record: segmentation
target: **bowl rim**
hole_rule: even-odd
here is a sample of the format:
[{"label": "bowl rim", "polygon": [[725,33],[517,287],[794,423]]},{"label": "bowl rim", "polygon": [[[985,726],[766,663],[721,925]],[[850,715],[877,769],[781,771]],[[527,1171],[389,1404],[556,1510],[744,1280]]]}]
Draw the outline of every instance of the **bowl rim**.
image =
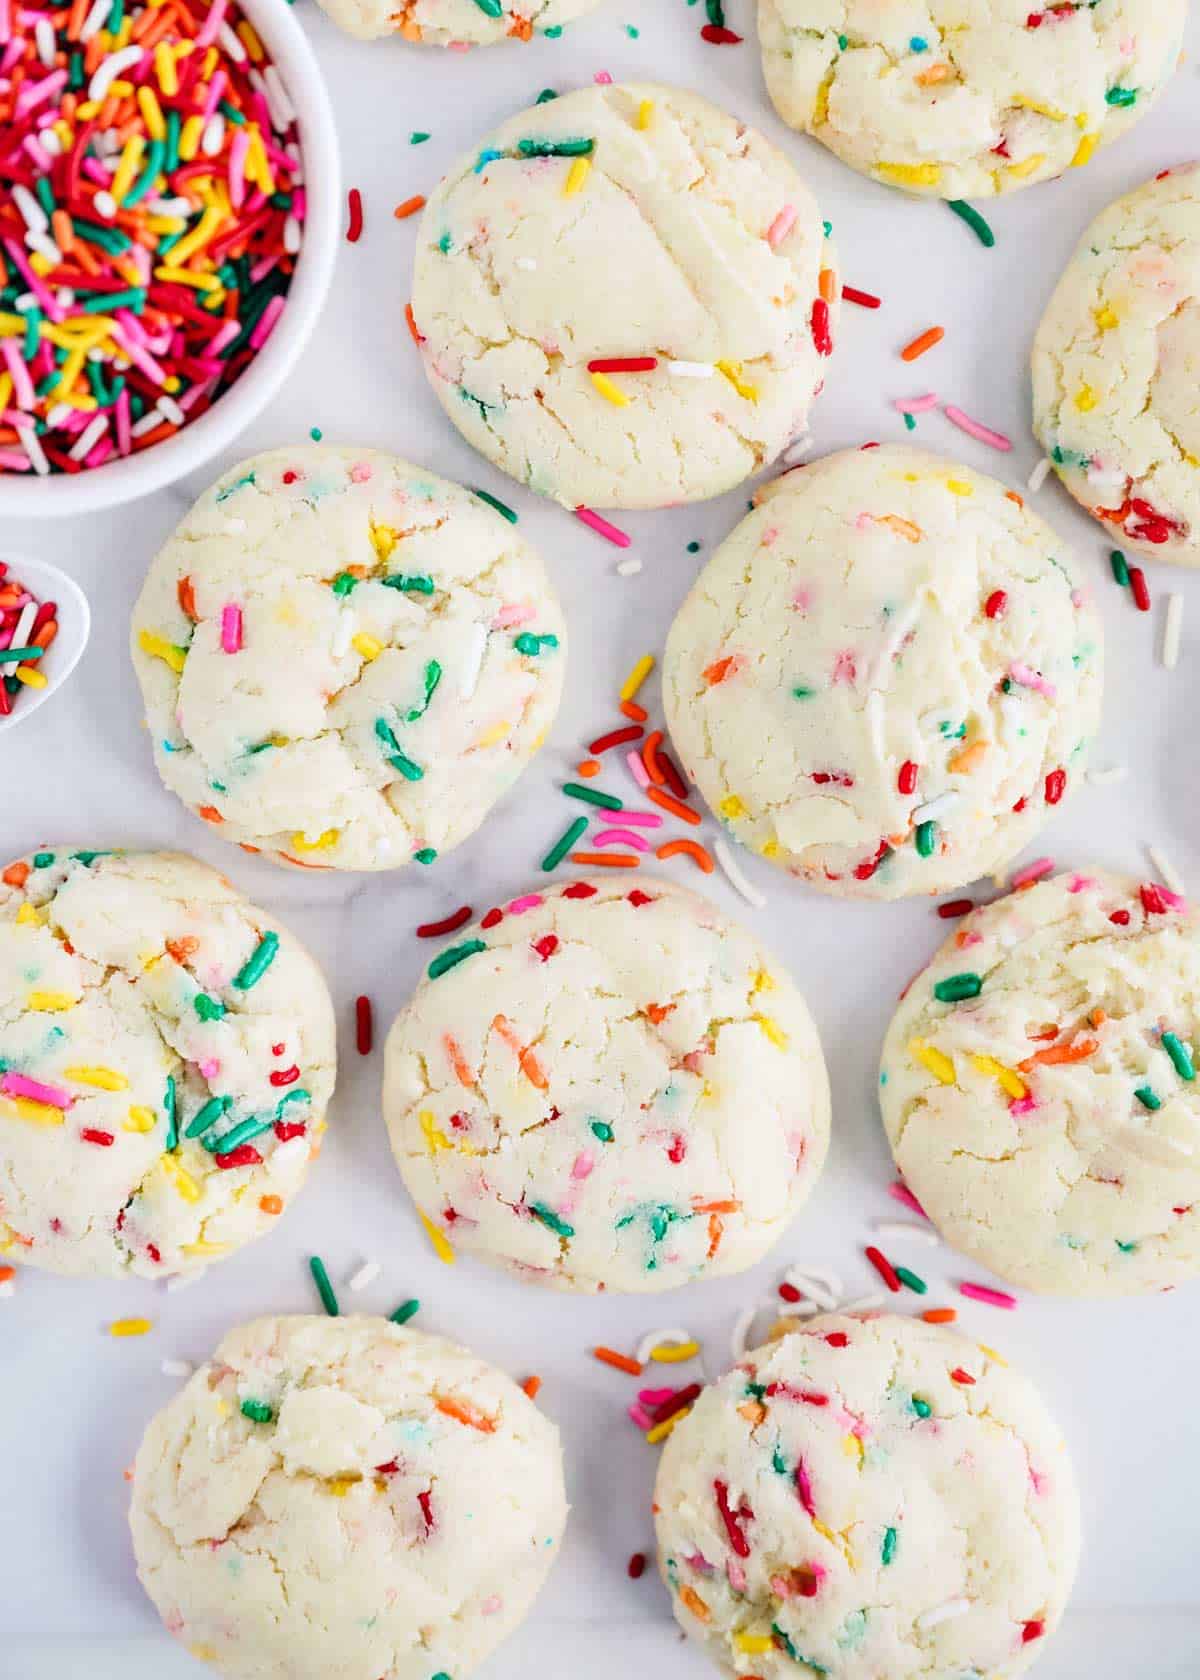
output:
[{"label": "bowl rim", "polygon": [[[7,565],[9,575],[20,581],[34,583],[42,600],[52,593],[61,601],[64,597],[70,600],[76,619],[71,635],[64,633],[54,641],[53,647],[63,646],[65,661],[46,688],[29,690],[26,699],[9,714],[0,716],[0,735],[17,727],[35,714],[39,707],[54,697],[69,681],[89,643],[92,623],[90,602],[86,593],[76,580],[54,563],[14,549],[1,548],[0,557]],[[69,643],[72,651],[65,652]]]},{"label": "bowl rim", "polygon": [[307,203],[305,229],[285,307],[271,336],[237,380],[204,414],[148,450],[77,474],[27,475],[0,473],[0,517],[38,519],[63,517],[120,506],[159,490],[200,467],[237,438],[278,391],[306,347],[332,283],[340,232],[341,166],[335,118],[315,51],[290,5],[277,0],[235,0],[266,44],[298,116]]}]

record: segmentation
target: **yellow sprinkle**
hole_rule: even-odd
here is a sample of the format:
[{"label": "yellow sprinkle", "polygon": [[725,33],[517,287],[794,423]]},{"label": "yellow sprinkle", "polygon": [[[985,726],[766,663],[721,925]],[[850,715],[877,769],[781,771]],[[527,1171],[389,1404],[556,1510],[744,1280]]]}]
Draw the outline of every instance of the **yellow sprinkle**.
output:
[{"label": "yellow sprinkle", "polygon": [[757,1014],[754,1019],[770,1043],[780,1050],[787,1050],[790,1041],[788,1036],[769,1015]]},{"label": "yellow sprinkle", "polygon": [[685,1362],[695,1357],[700,1351],[699,1344],[693,1341],[677,1345],[663,1344],[651,1350],[650,1359],[655,1362],[668,1364]]},{"label": "yellow sprinkle", "polygon": [[976,1344],[982,1352],[990,1359],[1003,1367],[1007,1368],[1008,1362],[995,1350],[985,1344]]},{"label": "yellow sprinkle", "polygon": [[418,1209],[419,1216],[436,1255],[445,1264],[450,1265],[454,1264],[456,1258],[453,1250],[443,1234],[425,1214]]},{"label": "yellow sprinkle", "polygon": [[747,1654],[754,1655],[766,1654],[774,1650],[774,1639],[768,1635],[752,1635],[743,1633],[735,1636],[734,1642],[738,1650]]},{"label": "yellow sprinkle", "polygon": [[834,74],[830,70],[820,84],[815,97],[812,124],[814,128],[823,125],[827,120],[828,116],[829,98]]},{"label": "yellow sprinkle", "polygon": [[166,123],[155,92],[147,83],[138,88],[136,98],[147,129],[152,139],[164,140],[166,136]]},{"label": "yellow sprinkle", "polygon": [[372,521],[370,528],[371,541],[379,560],[385,563],[399,540],[398,532],[392,527],[385,525],[377,525]]},{"label": "yellow sprinkle", "polygon": [[129,1080],[124,1074],[104,1066],[69,1066],[65,1071],[65,1077],[76,1082],[94,1086],[109,1091],[120,1091],[128,1088]]},{"label": "yellow sprinkle", "polygon": [[574,159],[568,173],[563,189],[563,197],[574,196],[583,188],[591,168],[590,159],[583,155]]},{"label": "yellow sprinkle", "polygon": [[48,274],[56,266],[44,254],[35,252],[28,259],[30,267],[40,276]]},{"label": "yellow sprinkle", "polygon": [[325,831],[314,841],[310,841],[302,831],[298,831],[292,835],[291,845],[293,850],[306,852],[331,849],[336,846],[340,833],[339,828],[332,828]]},{"label": "yellow sprinkle", "polygon": [[220,1243],[211,1243],[202,1239],[198,1239],[191,1244],[181,1245],[181,1252],[189,1256],[211,1258],[227,1253],[231,1245]]},{"label": "yellow sprinkle", "polygon": [[96,399],[89,394],[55,391],[56,400],[83,412],[90,412],[96,409],[98,405]]},{"label": "yellow sprinkle", "polygon": [[619,700],[624,701],[633,700],[644,682],[654,668],[655,664],[654,655],[644,654],[636,662],[619,691]]},{"label": "yellow sprinkle", "polygon": [[852,1570],[855,1566],[853,1551],[843,1535],[838,1534],[814,1516],[811,1520],[814,1529],[842,1552]]},{"label": "yellow sprinkle", "polygon": [[915,187],[931,187],[939,184],[942,172],[940,166],[933,164],[912,165],[900,163],[882,163],[877,166],[877,173],[898,184]]},{"label": "yellow sprinkle", "polygon": [[1119,316],[1108,306],[1094,312],[1094,317],[1098,328],[1102,331],[1112,330],[1119,325]]},{"label": "yellow sprinkle", "polygon": [[54,1012],[70,1010],[77,1005],[78,999],[65,992],[44,990],[33,990],[27,995],[26,1008],[39,1012]]},{"label": "yellow sprinkle", "polygon": [[63,1111],[51,1104],[42,1103],[26,1097],[5,1097],[0,1100],[20,1118],[32,1124],[43,1126],[54,1126],[63,1125],[65,1117]]},{"label": "yellow sprinkle", "polygon": [[213,1645],[198,1643],[186,1647],[190,1655],[200,1661],[211,1663],[216,1662],[218,1658],[218,1653]]},{"label": "yellow sprinkle", "polygon": [[145,629],[139,632],[138,643],[143,652],[163,660],[172,669],[178,673],[182,673],[187,658],[187,649],[167,642],[165,638]]},{"label": "yellow sprinkle", "polygon": [[1027,158],[1006,164],[1007,174],[1022,179],[1034,173],[1046,163],[1046,154],[1034,154]]},{"label": "yellow sprinkle", "polygon": [[854,1459],[861,1469],[865,1456],[865,1451],[861,1437],[851,1433],[842,1438],[842,1452],[849,1458]]},{"label": "yellow sprinkle", "polygon": [[193,115],[186,120],[181,131],[179,145],[179,156],[182,161],[192,161],[195,157],[204,128],[204,119],[198,115]]},{"label": "yellow sprinkle", "polygon": [[649,1444],[656,1444],[667,1437],[683,1418],[689,1415],[692,1408],[688,1405],[672,1415],[661,1423],[657,1424],[646,1433],[645,1438]]},{"label": "yellow sprinkle", "polygon": [[130,189],[144,150],[145,141],[139,134],[133,134],[127,141],[109,187],[113,199],[120,205]]},{"label": "yellow sprinkle", "polygon": [[152,1321],[145,1318],[127,1318],[113,1321],[108,1326],[109,1334],[114,1337],[130,1337],[144,1335],[152,1329]]},{"label": "yellow sprinkle", "polygon": [[358,1485],[362,1479],[361,1475],[353,1475],[332,1479],[327,1485],[332,1496],[336,1498],[344,1498],[354,1486]]},{"label": "yellow sprinkle", "polygon": [[989,742],[980,740],[972,743],[959,751],[948,761],[947,769],[952,773],[970,773],[977,769],[986,755],[989,747]]},{"label": "yellow sprinkle", "polygon": [[965,497],[973,495],[973,485],[957,480],[948,480],[946,486],[947,490],[956,496]]},{"label": "yellow sprinkle", "polygon": [[953,1060],[922,1040],[914,1039],[908,1045],[909,1054],[916,1061],[928,1069],[942,1083],[948,1085],[955,1083],[955,1073]]},{"label": "yellow sprinkle", "polygon": [[146,1133],[153,1129],[156,1122],[156,1116],[154,1111],[148,1108],[139,1106],[132,1106],[128,1112],[128,1117],[121,1128],[126,1131],[138,1133]]},{"label": "yellow sprinkle", "polygon": [[265,56],[263,47],[257,34],[248,19],[244,19],[237,25],[236,32],[243,42],[251,58],[256,64],[261,62]]},{"label": "yellow sprinkle", "polygon": [[764,969],[756,972],[752,988],[753,992],[770,992],[776,990],[776,982],[769,972]]},{"label": "yellow sprinkle", "polygon": [[216,234],[227,218],[218,206],[210,204],[205,210],[192,232],[170,250],[172,268],[183,268],[192,256]]},{"label": "yellow sprinkle", "polygon": [[146,219],[146,226],[149,231],[165,235],[179,233],[186,228],[186,221],[181,218],[163,215],[148,215]]},{"label": "yellow sprinkle", "polygon": [[474,742],[471,750],[483,749],[491,746],[510,735],[512,726],[507,719],[493,726]]},{"label": "yellow sprinkle", "polygon": [[758,399],[758,388],[742,378],[742,364],[725,359],[716,360],[715,366],[724,375],[740,396],[755,404]]},{"label": "yellow sprinkle", "polygon": [[166,1154],[162,1158],[164,1169],[172,1179],[176,1189],[186,1202],[195,1203],[200,1199],[202,1193],[200,1187],[187,1171],[170,1155]]},{"label": "yellow sprinkle", "polygon": [[777,840],[771,839],[764,843],[760,849],[760,854],[767,859],[775,859],[780,853],[780,846]]},{"label": "yellow sprinkle", "polygon": [[178,80],[174,55],[165,41],[160,41],[154,51],[156,75],[163,95],[168,98],[173,97],[178,91]]},{"label": "yellow sprinkle", "polygon": [[430,1154],[435,1156],[440,1150],[453,1151],[453,1145],[443,1130],[439,1128],[432,1112],[428,1110],[421,1110],[418,1116],[419,1124]]},{"label": "yellow sprinkle", "polygon": [[1077,392],[1074,399],[1074,406],[1081,412],[1089,412],[1096,407],[1097,397],[1091,385],[1084,384]]},{"label": "yellow sprinkle", "polygon": [[222,284],[215,273],[197,273],[189,269],[166,264],[157,266],[153,271],[155,277],[163,281],[186,285],[200,291],[211,292]]},{"label": "yellow sprinkle", "polygon": [[1056,108],[1023,95],[1017,95],[1013,101],[1016,106],[1027,109],[1044,116],[1053,121],[1060,122],[1066,120],[1066,114]]},{"label": "yellow sprinkle", "polygon": [[728,795],[719,805],[720,815],[728,820],[735,820],[745,815],[747,809],[737,795]]},{"label": "yellow sprinkle", "polygon": [[636,126],[638,130],[645,131],[650,128],[653,120],[654,102],[648,98],[640,102],[638,110]]},{"label": "yellow sprinkle", "polygon": [[362,632],[357,632],[352,638],[351,644],[360,655],[368,662],[375,660],[383,650],[384,644],[374,637]]},{"label": "yellow sprinkle", "polygon": [[1007,1095],[1016,1100],[1023,1098],[1027,1093],[1027,1087],[1017,1073],[988,1055],[973,1054],[970,1058],[972,1066],[978,1071],[995,1078]]},{"label": "yellow sprinkle", "polygon": [[596,391],[612,404],[619,407],[628,406],[631,400],[622,389],[606,374],[595,372],[591,372],[590,377]]},{"label": "yellow sprinkle", "polygon": [[17,925],[44,925],[46,918],[30,902],[24,901],[17,912],[16,921]]},{"label": "yellow sprinkle", "polygon": [[1098,146],[1100,137],[1098,131],[1084,134],[1071,161],[1071,167],[1082,167],[1090,161]]}]

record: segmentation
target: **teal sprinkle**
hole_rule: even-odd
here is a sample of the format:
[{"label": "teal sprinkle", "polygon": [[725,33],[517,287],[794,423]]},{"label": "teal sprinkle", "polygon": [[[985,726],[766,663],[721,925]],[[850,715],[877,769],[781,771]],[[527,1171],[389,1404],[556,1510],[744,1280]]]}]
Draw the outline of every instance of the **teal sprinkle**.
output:
[{"label": "teal sprinkle", "polygon": [[32,358],[36,354],[40,338],[41,311],[35,309],[31,309],[26,313],[25,322],[24,355],[27,360]]},{"label": "teal sprinkle", "polygon": [[111,854],[106,851],[81,851],[70,854],[72,861],[78,861],[85,867],[90,867],[97,858]]},{"label": "teal sprinkle", "polygon": [[217,108],[226,116],[227,120],[232,122],[237,126],[243,126],[246,120],[242,112],[226,100],[221,100]]},{"label": "teal sprinkle", "polygon": [[897,1264],[893,1269],[900,1282],[913,1292],[920,1295],[927,1294],[928,1284],[917,1274],[906,1267]]},{"label": "teal sprinkle", "polygon": [[481,420],[486,421],[488,412],[497,410],[499,405],[490,404],[470,392],[465,387],[459,386],[457,392],[458,396],[465,402],[474,405],[478,408]]},{"label": "teal sprinkle", "polygon": [[545,88],[538,94],[535,104],[540,105],[547,103],[559,97],[557,91],[551,88]]},{"label": "teal sprinkle", "polygon": [[823,228],[825,238],[831,237],[833,226],[832,221],[826,220],[823,223]]},{"label": "teal sprinkle", "polygon": [[503,152],[490,148],[486,148],[479,153],[474,169],[474,174],[480,174],[489,162],[498,160],[504,156]]},{"label": "teal sprinkle", "polygon": [[419,145],[424,143],[430,139],[430,133],[426,131],[411,131],[408,142],[412,145]]},{"label": "teal sprinkle", "polygon": [[640,38],[640,32],[638,28],[632,25],[627,24],[625,28],[627,35],[634,40]]},{"label": "teal sprinkle", "polygon": [[881,1562],[884,1566],[888,1566],[892,1563],[895,1556],[898,1540],[898,1530],[894,1527],[888,1527],[885,1532],[881,1552]]},{"label": "teal sprinkle", "polygon": [[431,595],[435,592],[435,583],[431,576],[420,574],[407,575],[403,574],[394,574],[381,580],[383,586],[399,590],[403,592]]},{"label": "teal sprinkle", "polygon": [[311,1092],[301,1087],[295,1087],[284,1095],[275,1107],[275,1118],[279,1118],[289,1103],[301,1101],[311,1102]]},{"label": "teal sprinkle", "polygon": [[266,1402],[248,1398],[241,1401],[240,1410],[243,1415],[252,1421],[262,1423],[270,1422],[274,1415],[272,1407]]},{"label": "teal sprinkle", "polygon": [[273,1123],[272,1119],[261,1119],[251,1116],[218,1137],[204,1136],[203,1146],[206,1151],[215,1155],[224,1155],[230,1153],[240,1145],[270,1129]]},{"label": "teal sprinkle", "polygon": [[848,48],[849,42],[849,38],[843,34],[839,34],[838,41],[839,50],[844,52]]},{"label": "teal sprinkle", "polygon": [[202,1135],[207,1131],[227,1112],[232,1100],[229,1096],[214,1096],[204,1103],[185,1130],[185,1137],[191,1139]]},{"label": "teal sprinkle", "polygon": [[543,140],[528,138],[518,141],[517,150],[524,157],[574,157],[591,155],[595,148],[595,139],[581,137],[562,140]]},{"label": "teal sprinkle", "polygon": [[250,472],[241,477],[231,485],[225,487],[218,491],[216,498],[217,503],[221,503],[243,488],[254,485],[256,481],[254,472]]},{"label": "teal sprinkle", "polygon": [[1190,1082],[1195,1080],[1195,1070],[1190,1052],[1174,1032],[1163,1032],[1161,1042],[1178,1074],[1184,1080]]},{"label": "teal sprinkle", "polygon": [[686,545],[686,551],[691,554],[699,552],[702,546],[700,542],[693,540]]},{"label": "teal sprinkle", "polygon": [[538,656],[543,648],[555,649],[559,645],[557,636],[550,634],[540,636],[525,632],[519,635],[514,640],[514,646],[517,651],[528,656]]},{"label": "teal sprinkle", "polygon": [[565,1222],[549,1208],[542,1203],[530,1204],[530,1210],[532,1214],[556,1234],[565,1239],[571,1239],[575,1234],[574,1228]]},{"label": "teal sprinkle", "polygon": [[982,977],[975,973],[963,972],[934,983],[933,996],[940,1002],[954,1003],[977,997],[982,990],[983,982]]},{"label": "teal sprinkle", "polygon": [[122,208],[128,209],[137,205],[150,191],[162,168],[165,155],[165,146],[161,140],[152,140],[148,149],[145,167],[139,179],[126,195],[122,202]]},{"label": "teal sprinkle", "polygon": [[333,593],[340,597],[345,597],[352,593],[360,580],[356,578],[349,572],[341,572],[334,580],[331,586]]},{"label": "teal sprinkle", "polygon": [[220,1020],[225,1014],[226,1010],[223,1004],[203,993],[197,993],[193,1001],[197,1016],[203,1021],[208,1022]]},{"label": "teal sprinkle", "polygon": [[451,248],[451,236],[448,230],[442,234],[437,242],[437,248],[444,254],[448,254]]},{"label": "teal sprinkle", "polygon": [[376,735],[384,746],[388,763],[410,782],[421,781],[425,771],[402,751],[392,730],[384,718],[378,718],[374,726]]},{"label": "teal sprinkle", "polygon": [[910,1400],[912,1411],[921,1419],[926,1419],[932,1414],[932,1406],[925,1400],[915,1395]]},{"label": "teal sprinkle", "polygon": [[55,854],[52,852],[40,852],[35,854],[32,860],[33,869],[41,869],[50,867],[55,862]]},{"label": "teal sprinkle", "polygon": [[1138,97],[1138,90],[1119,87],[1113,87],[1106,92],[1105,101],[1111,107],[1129,107],[1135,104]]},{"label": "teal sprinkle", "polygon": [[493,19],[502,17],[504,11],[500,0],[475,0],[476,4],[482,12]]},{"label": "teal sprinkle", "polygon": [[468,958],[486,949],[486,943],[478,939],[473,939],[439,953],[428,966],[427,973],[429,979],[435,980]]},{"label": "teal sprinkle", "polygon": [[788,1636],[778,1625],[772,1623],[772,1633],[779,1640],[788,1656],[796,1663],[810,1669],[819,1675],[825,1675],[829,1672],[825,1667],[813,1660],[802,1655]]},{"label": "teal sprinkle", "polygon": [[443,674],[440,662],[431,659],[425,666],[424,677],[424,697],[421,705],[409,711],[406,715],[406,722],[415,722],[426,712]]},{"label": "teal sprinkle", "polygon": [[1116,1244],[1120,1251],[1126,1254],[1131,1254],[1137,1251],[1138,1244],[1135,1241],[1123,1242],[1117,1239]]},{"label": "teal sprinkle", "polygon": [[856,1649],[864,1640],[867,1630],[867,1612],[862,1608],[848,1613],[840,1630],[835,1637],[839,1649],[848,1650]]},{"label": "teal sprinkle", "polygon": [[613,1142],[614,1132],[611,1124],[596,1120],[590,1123],[590,1129],[597,1139],[606,1143]]},{"label": "teal sprinkle", "polygon": [[813,687],[802,685],[793,686],[792,693],[793,697],[799,699],[806,699],[814,697],[818,691]]},{"label": "teal sprinkle", "polygon": [[788,1473],[788,1465],[780,1447],[777,1444],[773,1451],[772,1460],[772,1468],[778,1474],[784,1475]]},{"label": "teal sprinkle", "polygon": [[916,53],[922,53],[928,50],[928,41],[923,37],[914,35],[910,40],[909,45],[911,50]]},{"label": "teal sprinkle", "polygon": [[1157,1111],[1161,1106],[1161,1100],[1149,1085],[1147,1085],[1136,1089],[1134,1094],[1143,1107],[1151,1111]]},{"label": "teal sprinkle", "polygon": [[912,431],[916,430],[917,423],[915,417],[912,413],[905,412],[903,419],[907,430]]},{"label": "teal sprinkle", "polygon": [[168,1076],[165,1089],[164,1101],[167,1123],[165,1149],[169,1152],[177,1148],[178,1138],[178,1122],[176,1084],[173,1076]]},{"label": "teal sprinkle", "polygon": [[503,516],[509,523],[516,524],[518,520],[518,514],[497,498],[486,492],[477,488],[472,491],[477,497]]},{"label": "teal sprinkle", "polygon": [[279,947],[279,937],[272,930],[263,935],[255,950],[233,980],[233,985],[236,989],[244,991],[250,989],[261,979],[273,962]]},{"label": "teal sprinkle", "polygon": [[419,1311],[421,1303],[418,1299],[414,1298],[406,1301],[390,1315],[390,1321],[399,1325],[405,1324]]},{"label": "teal sprinkle", "polygon": [[318,427],[315,426],[310,429],[310,438],[315,442],[320,442],[323,437],[323,431]]},{"label": "teal sprinkle", "polygon": [[429,847],[424,847],[414,852],[413,856],[415,861],[423,865],[431,865],[436,859],[438,854],[435,848]]},{"label": "teal sprinkle", "polygon": [[546,38],[555,39],[560,38],[563,32],[563,25],[555,25],[546,28],[543,32]]},{"label": "teal sprinkle", "polygon": [[927,821],[918,825],[915,831],[915,843],[918,854],[923,857],[930,857],[934,850],[936,839],[936,824],[932,821]]}]

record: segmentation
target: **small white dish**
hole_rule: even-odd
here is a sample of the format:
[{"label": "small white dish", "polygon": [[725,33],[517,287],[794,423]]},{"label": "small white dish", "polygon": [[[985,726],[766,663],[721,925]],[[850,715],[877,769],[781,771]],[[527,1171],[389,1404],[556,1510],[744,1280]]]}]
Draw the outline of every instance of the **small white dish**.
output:
[{"label": "small white dish", "polygon": [[[57,605],[58,634],[38,664],[48,680],[44,688],[24,688],[8,715],[0,714],[0,736],[29,718],[64,686],[81,658],[90,636],[91,615],[89,602],[78,584],[56,565],[0,549],[0,558],[8,567],[4,582],[12,581],[22,584],[40,603],[52,599]],[[6,673],[8,667],[0,666],[0,673]]]}]

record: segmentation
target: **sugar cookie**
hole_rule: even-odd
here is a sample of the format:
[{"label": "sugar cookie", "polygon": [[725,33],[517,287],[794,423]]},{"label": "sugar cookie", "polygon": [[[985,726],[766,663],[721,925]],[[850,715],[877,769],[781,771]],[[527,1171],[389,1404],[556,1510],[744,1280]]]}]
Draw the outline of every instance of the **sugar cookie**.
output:
[{"label": "sugar cookie", "polygon": [[528,42],[536,35],[561,35],[563,27],[594,8],[600,0],[399,0],[318,0],[323,10],[344,31],[362,39],[377,39],[398,33],[407,41],[452,47],[465,43],[487,45],[511,39]]}]

